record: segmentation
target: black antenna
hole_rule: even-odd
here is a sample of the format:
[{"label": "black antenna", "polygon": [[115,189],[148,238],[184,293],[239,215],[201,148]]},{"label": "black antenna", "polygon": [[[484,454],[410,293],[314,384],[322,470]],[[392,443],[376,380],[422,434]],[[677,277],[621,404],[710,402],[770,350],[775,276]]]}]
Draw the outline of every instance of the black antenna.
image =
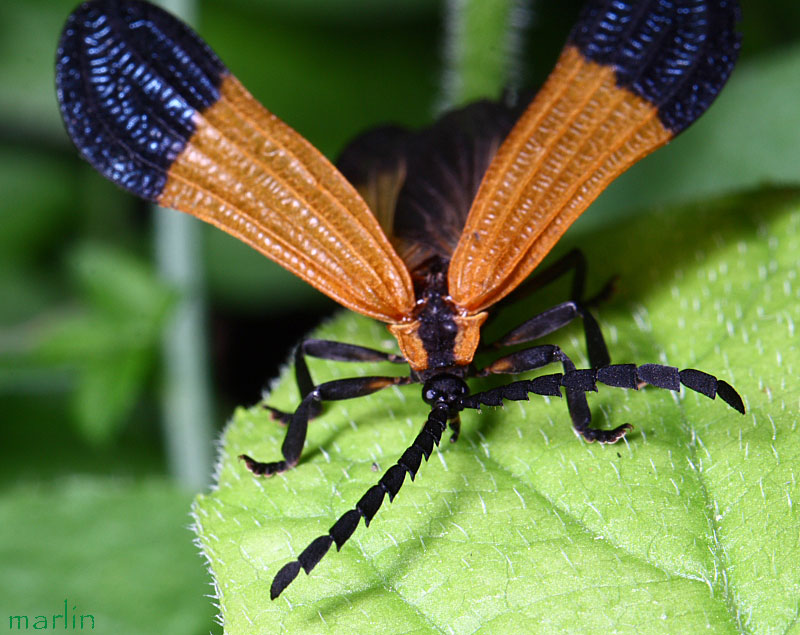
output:
[{"label": "black antenna", "polygon": [[386,494],[392,502],[403,484],[407,472],[413,481],[424,457],[427,462],[434,445],[438,446],[450,416],[450,407],[445,403],[440,401],[432,405],[432,409],[421,431],[395,464],[385,472],[377,484],[369,489],[352,509],[339,518],[326,535],[320,536],[309,544],[300,554],[296,560],[288,563],[279,570],[272,583],[269,594],[273,600],[296,578],[301,567],[308,575],[326,553],[334,542],[338,551],[351,536],[363,517],[366,527],[380,508]]}]

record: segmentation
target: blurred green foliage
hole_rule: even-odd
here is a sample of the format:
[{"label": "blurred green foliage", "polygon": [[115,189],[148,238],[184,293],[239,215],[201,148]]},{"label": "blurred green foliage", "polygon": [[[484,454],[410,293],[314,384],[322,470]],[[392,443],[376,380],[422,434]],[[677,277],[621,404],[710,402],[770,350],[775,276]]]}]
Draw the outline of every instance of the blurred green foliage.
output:
[{"label": "blurred green foliage", "polygon": [[[152,263],[150,225],[145,208],[97,176],[79,159],[62,131],[53,89],[53,63],[58,34],[74,0],[0,1],[0,411],[2,418],[2,471],[7,485],[0,493],[0,526],[16,528],[3,534],[3,553],[15,553],[22,535],[31,554],[41,542],[41,564],[0,570],[0,617],[12,609],[13,589],[27,569],[26,606],[48,610],[73,593],[67,569],[115,557],[115,550],[102,550],[86,531],[93,521],[102,524],[106,513],[86,495],[84,477],[113,506],[130,510],[123,542],[133,554],[169,554],[184,559],[156,572],[180,581],[181,592],[142,606],[141,613],[171,615],[169,632],[204,632],[212,611],[198,609],[197,600],[208,588],[201,562],[184,549],[189,533],[165,532],[160,542],[147,532],[150,512],[171,528],[186,526],[189,495],[172,485],[165,474],[157,408],[159,381],[158,336],[175,294],[156,279]],[[442,3],[429,0],[209,0],[198,3],[199,30],[255,96],[332,157],[354,133],[387,120],[417,127],[429,121],[442,97]],[[744,57],[728,91],[696,129],[621,180],[586,218],[585,230],[607,221],[605,213],[631,213],[653,203],[675,202],[769,182],[797,182],[800,78],[800,8],[793,0],[744,1]],[[320,295],[219,231],[204,231],[204,266],[212,304],[260,316],[323,306]],[[536,85],[550,67],[580,2],[538,2],[523,42],[521,85]],[[74,548],[79,555],[67,563],[51,558],[44,544]],[[100,574],[86,597],[105,598],[105,576]],[[152,584],[152,569],[143,567],[133,574],[141,586]],[[141,632],[142,619],[132,619],[114,632]],[[138,482],[143,479],[164,491],[162,500]],[[40,495],[45,503],[35,514],[28,505]]]}]

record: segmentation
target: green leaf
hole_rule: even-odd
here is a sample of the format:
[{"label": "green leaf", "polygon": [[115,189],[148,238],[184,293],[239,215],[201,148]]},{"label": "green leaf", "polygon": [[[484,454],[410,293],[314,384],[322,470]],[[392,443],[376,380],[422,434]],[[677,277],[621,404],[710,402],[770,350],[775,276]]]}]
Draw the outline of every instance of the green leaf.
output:
[{"label": "green leaf", "polygon": [[88,301],[98,310],[111,315],[148,322],[156,322],[163,317],[171,299],[169,292],[147,262],[133,257],[119,250],[98,244],[82,244],[71,255],[70,263],[76,279]]},{"label": "green leaf", "polygon": [[[160,330],[173,296],[146,265],[117,250],[95,245],[82,245],[71,254],[71,272],[85,300],[82,306],[54,312],[29,328],[20,329],[21,337],[7,337],[16,344],[0,350],[0,386],[14,383],[14,376],[22,368],[30,375],[29,383],[53,383],[52,378],[63,376],[67,385],[75,388],[71,394],[74,419],[83,437],[95,444],[108,443],[120,430],[125,418],[135,405],[146,383],[160,336]],[[51,382],[41,382],[46,375],[51,376]]]},{"label": "green leaf", "polygon": [[[143,482],[74,477],[51,484],[25,484],[6,488],[0,496],[0,560],[3,564],[0,580],[0,631],[5,633],[9,615],[29,615],[31,629],[36,615],[62,614],[67,599],[69,616],[89,614],[95,617],[94,632],[120,634],[165,633],[190,635],[209,631],[213,612],[205,595],[209,589],[203,565],[193,549],[186,526],[189,495],[163,480],[151,478]],[[58,626],[64,632],[81,631],[72,627],[70,618],[67,631],[60,620]],[[87,623],[83,632],[91,631]]]},{"label": "green leaf", "polygon": [[[800,591],[798,493],[794,469],[800,457],[795,429],[800,398],[797,326],[800,322],[798,270],[800,193],[767,192],[652,214],[583,239],[597,288],[609,275],[620,274],[618,294],[599,311],[614,362],[654,362],[704,369],[733,384],[746,400],[746,416],[695,393],[678,395],[653,388],[635,392],[605,387],[590,397],[596,425],[607,427],[630,421],[636,428],[624,442],[610,446],[586,444],[573,434],[563,402],[538,398],[464,414],[461,440],[441,445],[390,505],[387,499],[368,529],[362,523],[339,554],[333,548],[308,577],[303,572],[274,603],[268,598],[274,574],[347,511],[411,443],[428,413],[415,386],[387,390],[365,398],[333,403],[311,424],[302,460],[296,468],[267,480],[253,477],[236,457],[243,452],[264,460],[278,459],[284,431],[258,407],[238,410],[225,433],[216,491],[197,499],[194,511],[199,539],[215,576],[226,633],[292,632],[329,627],[376,632],[446,631],[451,632],[787,632],[795,623]],[[328,323],[314,335],[392,350],[394,346],[382,326],[348,313]],[[392,373],[391,367],[311,362],[316,382],[345,376]],[[288,367],[266,401],[273,406],[292,409],[299,397]],[[573,325],[551,340],[586,365],[580,327]]]}]

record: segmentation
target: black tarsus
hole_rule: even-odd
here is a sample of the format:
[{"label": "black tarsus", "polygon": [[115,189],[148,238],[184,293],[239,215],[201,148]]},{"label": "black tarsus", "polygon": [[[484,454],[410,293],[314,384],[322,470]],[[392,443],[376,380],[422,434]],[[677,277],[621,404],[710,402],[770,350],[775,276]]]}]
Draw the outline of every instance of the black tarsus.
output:
[{"label": "black tarsus", "polygon": [[270,596],[272,600],[276,599],[298,574],[301,568],[308,574],[328,551],[332,544],[336,544],[337,552],[351,536],[362,517],[367,527],[388,494],[390,503],[400,490],[407,472],[414,479],[423,459],[427,461],[433,449],[434,445],[438,446],[450,416],[450,407],[445,403],[439,402],[433,405],[425,425],[412,443],[395,464],[385,472],[377,484],[370,488],[352,509],[339,518],[329,530],[328,534],[319,537],[313,541],[301,552],[296,561],[289,562],[280,569],[275,576],[270,589]]},{"label": "black tarsus", "polygon": [[[636,387],[637,383],[629,381],[623,382],[618,378],[619,370],[611,371],[606,369],[627,368],[628,365],[605,366],[586,370],[577,370],[573,362],[559,347],[552,345],[541,345],[519,350],[496,360],[486,367],[480,374],[518,374],[538,369],[555,362],[561,362],[564,372],[557,385],[565,388],[567,405],[574,429],[585,439],[590,442],[612,443],[617,441],[633,427],[629,424],[624,424],[611,430],[602,430],[591,427],[591,413],[586,396],[587,392],[596,391],[597,375],[607,377],[621,387]],[[549,375],[526,382],[516,382],[507,386],[474,395],[480,403],[487,405],[499,405],[502,399],[517,400],[527,400],[527,395],[524,391],[528,384],[533,394],[560,395],[560,391],[554,389],[554,383],[559,375]],[[480,399],[489,399],[496,403],[488,404]]]},{"label": "black tarsus", "polygon": [[595,392],[598,372],[608,367],[602,369],[592,368],[588,374],[581,370],[577,370],[574,364],[565,354],[561,352],[564,375],[562,382],[566,389],[566,396],[568,409],[574,429],[588,442],[598,442],[604,444],[610,444],[618,441],[634,427],[628,423],[622,424],[610,430],[604,430],[591,427],[592,415],[586,397],[586,392]]},{"label": "black tarsus", "polygon": [[[509,296],[507,301],[514,302],[572,272],[571,299],[535,315],[493,343],[492,348],[498,348],[525,343],[538,339],[564,327],[577,317],[581,317],[590,365],[595,369],[610,365],[610,355],[598,322],[589,308],[604,300],[612,293],[615,278],[611,278],[599,293],[584,301],[588,265],[583,252],[575,248],[561,257],[551,265],[531,277]],[[576,389],[566,388],[566,402],[573,426],[587,441],[615,442],[632,427],[627,424],[606,432],[590,427],[591,413],[585,392]],[[516,370],[504,372],[518,373],[538,368],[550,362],[542,360],[520,358],[517,353],[503,359],[517,366]],[[576,368],[566,355],[555,347],[548,348],[534,347],[526,350],[530,352],[552,350],[554,357],[549,361],[561,361],[566,373]]]},{"label": "black tarsus", "polygon": [[461,416],[457,415],[449,421],[449,426],[451,430],[450,443],[455,443],[458,439],[460,435],[461,429],[461,422],[460,417]]}]

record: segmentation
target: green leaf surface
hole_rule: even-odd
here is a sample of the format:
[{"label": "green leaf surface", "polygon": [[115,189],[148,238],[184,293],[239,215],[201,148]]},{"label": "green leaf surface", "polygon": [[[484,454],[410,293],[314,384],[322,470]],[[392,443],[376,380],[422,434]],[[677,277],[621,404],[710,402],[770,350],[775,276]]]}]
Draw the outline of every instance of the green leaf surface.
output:
[{"label": "green leaf surface", "polygon": [[[7,633],[9,616],[28,616],[31,633],[36,616],[46,615],[49,621],[46,631],[111,633],[118,635],[150,633],[193,634],[209,632],[213,611],[205,595],[209,589],[203,565],[191,545],[187,511],[190,495],[161,479],[111,481],[106,478],[71,477],[54,484],[22,484],[5,489],[0,496],[0,632]],[[91,614],[95,619],[95,628],[72,628],[71,615]],[[61,619],[53,629],[52,615],[63,614],[66,599],[70,618],[66,630]]]},{"label": "green leaf surface", "polygon": [[[610,446],[586,444],[572,433],[565,405],[558,399],[538,399],[464,415],[461,440],[443,444],[389,505],[388,499],[367,530],[361,525],[339,554],[332,549],[309,576],[302,573],[275,603],[268,599],[273,575],[348,510],[410,444],[428,413],[415,386],[383,391],[367,398],[333,403],[311,424],[303,458],[296,468],[270,479],[254,478],[235,457],[244,452],[263,460],[278,459],[284,430],[257,407],[238,410],[225,433],[216,491],[196,499],[195,514],[199,538],[214,572],[227,633],[323,631],[327,627],[356,632],[565,632],[740,633],[795,632],[800,596],[798,488],[794,470],[800,457],[797,435],[800,359],[796,326],[800,321],[799,255],[800,199],[797,192],[767,192],[657,213],[582,240],[594,273],[590,288],[597,288],[610,274],[620,274],[618,294],[599,311],[614,362],[654,362],[704,369],[733,384],[745,398],[746,416],[695,393],[680,395],[652,388],[637,392],[603,387],[590,398],[597,426],[633,422],[635,429],[624,442]],[[391,340],[380,325],[347,313],[322,327],[315,335],[392,350]],[[311,361],[315,381],[356,375],[392,373],[392,368]],[[292,408],[299,400],[289,368],[266,400],[277,407]],[[576,324],[550,339],[586,365],[580,328]]]}]

